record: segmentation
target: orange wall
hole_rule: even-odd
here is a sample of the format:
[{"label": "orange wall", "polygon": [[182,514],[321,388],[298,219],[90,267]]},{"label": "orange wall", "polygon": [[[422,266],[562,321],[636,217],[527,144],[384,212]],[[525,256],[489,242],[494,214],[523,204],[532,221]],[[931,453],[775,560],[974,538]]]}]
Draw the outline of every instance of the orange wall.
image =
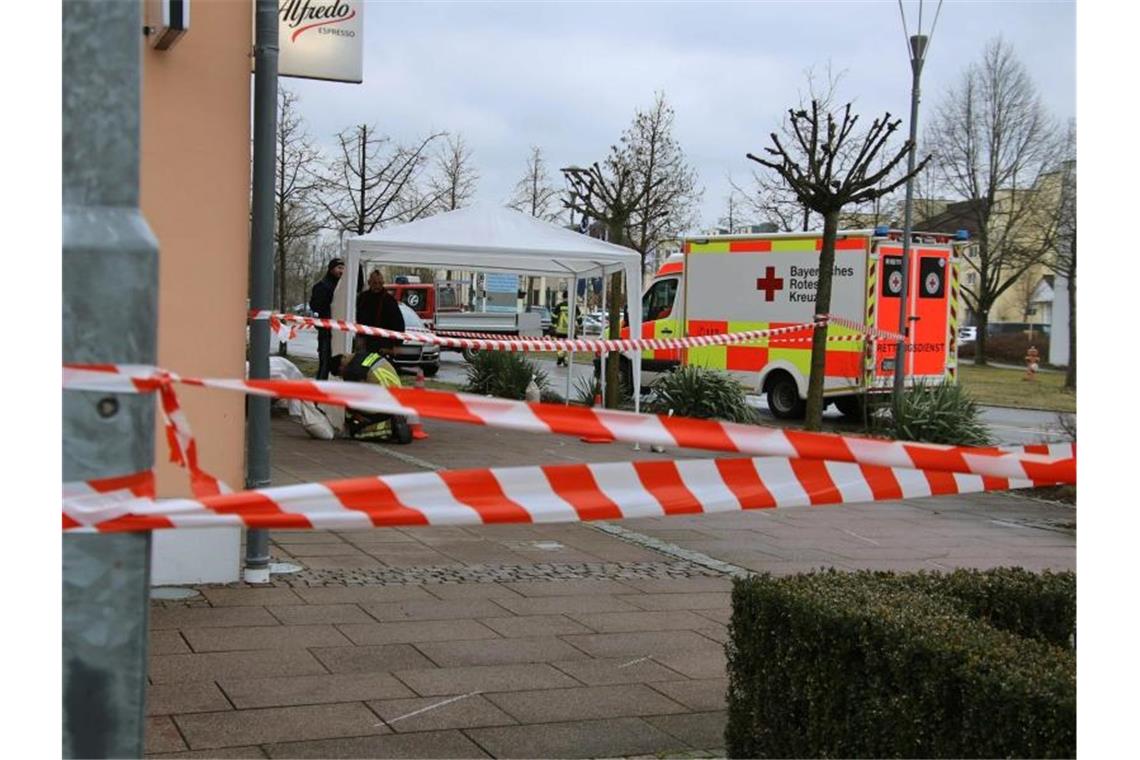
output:
[{"label": "orange wall", "polygon": [[[249,261],[251,69],[252,14],[250,1],[194,1],[190,30],[170,49],[158,52],[144,43],[142,88],[141,209],[160,243],[158,365],[185,375],[238,378],[244,376]],[[239,394],[183,387],[175,388],[197,441],[201,467],[238,490],[244,485],[244,398]],[[165,437],[160,426],[155,438],[160,495],[189,495],[186,474],[169,464]]]}]

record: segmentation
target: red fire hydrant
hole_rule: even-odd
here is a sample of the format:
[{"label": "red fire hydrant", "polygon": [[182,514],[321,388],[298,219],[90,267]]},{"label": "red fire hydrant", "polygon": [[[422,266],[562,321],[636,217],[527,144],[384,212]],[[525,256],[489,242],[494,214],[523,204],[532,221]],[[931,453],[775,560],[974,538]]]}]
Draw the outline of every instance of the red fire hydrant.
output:
[{"label": "red fire hydrant", "polygon": [[1027,352],[1025,359],[1027,367],[1023,380],[1034,381],[1039,365],[1039,353],[1035,346],[1030,346]]}]

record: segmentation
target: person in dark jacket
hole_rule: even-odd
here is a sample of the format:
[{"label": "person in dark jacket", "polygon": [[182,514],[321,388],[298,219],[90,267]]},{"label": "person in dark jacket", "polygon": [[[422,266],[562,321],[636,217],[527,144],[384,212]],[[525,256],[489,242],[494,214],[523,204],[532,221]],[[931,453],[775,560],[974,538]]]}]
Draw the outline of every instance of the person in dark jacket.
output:
[{"label": "person in dark jacket", "polygon": [[[317,283],[312,288],[309,306],[319,318],[330,319],[332,302],[337,285],[344,272],[344,261],[339,258],[333,258],[329,262],[325,276]],[[318,363],[317,380],[327,380],[330,372],[331,348],[331,330],[326,328],[318,328]]]},{"label": "person in dark jacket", "polygon": [[[358,294],[356,309],[356,323],[401,332],[405,331],[405,322],[398,302],[385,287],[383,276],[379,270],[373,270],[368,277],[368,289]],[[387,354],[402,341],[375,336],[363,336],[364,351]]]}]

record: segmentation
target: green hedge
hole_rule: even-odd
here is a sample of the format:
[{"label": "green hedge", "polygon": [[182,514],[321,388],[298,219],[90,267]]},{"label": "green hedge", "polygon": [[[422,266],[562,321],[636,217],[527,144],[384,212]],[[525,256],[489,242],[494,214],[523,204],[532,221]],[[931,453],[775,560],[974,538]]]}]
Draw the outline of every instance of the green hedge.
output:
[{"label": "green hedge", "polygon": [[[1059,636],[1062,627],[1044,623],[1048,609],[1069,609],[1054,600],[1064,592],[1067,573],[1042,580],[1043,592],[1030,591],[1031,582],[1022,571],[897,575],[886,573],[820,573],[776,579],[767,575],[736,581],[729,644],[729,714],[725,740],[730,757],[1064,757],[1076,756],[1076,704],[1075,654],[1067,648],[1067,637]],[[1065,647],[1044,640],[1065,637]]]}]

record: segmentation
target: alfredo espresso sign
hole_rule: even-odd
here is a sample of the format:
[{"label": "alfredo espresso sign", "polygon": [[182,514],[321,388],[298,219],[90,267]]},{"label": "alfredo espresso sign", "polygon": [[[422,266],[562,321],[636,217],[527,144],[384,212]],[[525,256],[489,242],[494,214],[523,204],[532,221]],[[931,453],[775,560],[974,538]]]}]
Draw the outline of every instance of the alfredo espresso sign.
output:
[{"label": "alfredo espresso sign", "polygon": [[357,83],[362,83],[362,57],[364,0],[279,0],[279,75]]}]

